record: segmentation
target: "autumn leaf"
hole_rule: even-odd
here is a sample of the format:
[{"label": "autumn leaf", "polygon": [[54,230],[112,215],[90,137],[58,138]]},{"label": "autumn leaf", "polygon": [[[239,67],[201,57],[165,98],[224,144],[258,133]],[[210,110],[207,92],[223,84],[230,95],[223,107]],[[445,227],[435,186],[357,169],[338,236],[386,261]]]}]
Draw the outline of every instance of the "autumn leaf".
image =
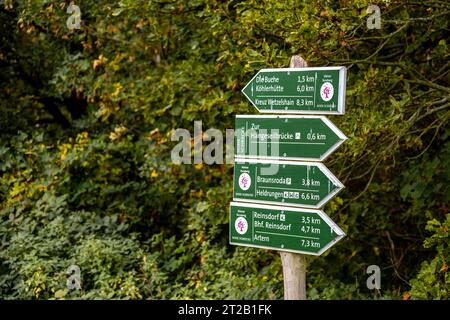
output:
[{"label": "autumn leaf", "polygon": [[96,58],[93,63],[93,67],[94,71],[96,69],[105,63],[108,60],[103,56],[105,55],[101,54],[100,55],[97,60]]}]

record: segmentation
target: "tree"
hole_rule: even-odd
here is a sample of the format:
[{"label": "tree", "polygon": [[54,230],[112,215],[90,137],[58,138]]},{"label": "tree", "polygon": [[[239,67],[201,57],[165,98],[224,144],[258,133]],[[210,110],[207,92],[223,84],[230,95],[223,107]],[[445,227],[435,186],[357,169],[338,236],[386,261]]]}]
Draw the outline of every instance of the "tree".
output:
[{"label": "tree", "polygon": [[[419,288],[425,272],[434,276],[437,287],[447,285],[448,271],[441,263],[448,265],[448,253],[439,246],[423,246],[425,226],[447,220],[449,197],[449,94],[448,3],[437,1],[391,1],[380,3],[381,29],[367,29],[369,1],[348,2],[296,1],[119,1],[75,1],[81,12],[80,29],[68,29],[67,3],[38,0],[5,0],[1,7],[0,84],[0,297],[41,299],[70,297],[93,298],[282,298],[282,268],[276,252],[228,245],[228,206],[232,192],[232,165],[179,165],[171,163],[172,133],[179,128],[192,129],[194,120],[201,120],[204,128],[233,129],[235,114],[256,113],[240,92],[248,80],[262,67],[286,67],[292,54],[301,54],[311,66],[344,65],[348,68],[345,116],[331,119],[350,138],[326,164],[346,186],[346,190],[323,209],[349,235],[321,258],[310,258],[308,293],[311,298],[357,298],[378,296],[365,288],[365,268],[373,264],[381,266],[383,295],[399,299],[408,290],[413,298],[445,298],[442,290],[424,293]],[[81,292],[69,291],[66,286],[67,268],[74,263],[81,268]]]}]

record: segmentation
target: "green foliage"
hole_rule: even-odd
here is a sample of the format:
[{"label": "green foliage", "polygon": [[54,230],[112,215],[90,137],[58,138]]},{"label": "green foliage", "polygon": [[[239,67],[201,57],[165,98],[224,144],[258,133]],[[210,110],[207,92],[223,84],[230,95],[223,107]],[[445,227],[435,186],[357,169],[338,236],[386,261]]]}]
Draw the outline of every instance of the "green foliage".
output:
[{"label": "green foliage", "polygon": [[424,261],[416,279],[411,280],[411,297],[419,299],[450,299],[450,278],[448,268],[450,261],[450,214],[448,214],[445,221],[442,223],[435,219],[428,221],[426,229],[434,234],[430,237],[424,240],[424,248],[435,248],[437,253],[435,257],[430,261]]},{"label": "green foliage", "polygon": [[[232,165],[175,165],[170,161],[171,135],[179,127],[193,132],[193,120],[203,120],[203,130],[233,128],[235,114],[256,113],[240,92],[248,80],[262,67],[286,67],[292,54],[300,54],[312,66],[345,65],[348,69],[345,115],[331,119],[350,139],[325,163],[347,187],[323,209],[347,233],[347,237],[320,258],[311,258],[308,270],[308,297],[314,299],[400,298],[405,291],[419,299],[448,299],[448,217],[450,192],[449,67],[448,29],[450,5],[442,1],[378,1],[382,14],[382,30],[366,29],[367,9],[374,1],[200,1],[88,0],[76,1],[81,10],[81,30],[67,29],[67,2],[36,0],[5,0],[0,7],[0,279],[0,297],[27,299],[181,299],[282,299],[282,267],[277,252],[228,245],[228,207],[232,193]],[[370,292],[365,285],[367,265],[378,264],[382,271],[382,292]],[[68,291],[66,269],[77,264],[81,271],[81,291]],[[424,229],[434,233],[427,239]]]}]

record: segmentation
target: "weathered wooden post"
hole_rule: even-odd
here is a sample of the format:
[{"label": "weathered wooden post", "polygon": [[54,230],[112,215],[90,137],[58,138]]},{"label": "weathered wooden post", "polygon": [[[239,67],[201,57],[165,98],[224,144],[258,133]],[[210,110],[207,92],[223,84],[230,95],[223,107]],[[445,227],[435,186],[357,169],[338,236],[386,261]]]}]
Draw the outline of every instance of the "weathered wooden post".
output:
[{"label": "weathered wooden post", "polygon": [[[241,91],[260,113],[271,113],[277,115],[235,115],[235,129],[240,131],[235,137],[235,156],[233,190],[233,200],[230,204],[230,244],[279,250],[282,262],[284,281],[284,300],[306,300],[306,283],[307,255],[320,255],[345,236],[344,232],[320,209],[345,186],[321,162],[342,144],[347,138],[324,114],[335,114],[340,115],[344,114],[346,73],[345,67],[324,67],[308,68],[305,60],[298,56],[292,56],[289,68],[261,69]],[[276,169],[267,171],[267,164]],[[267,154],[269,142],[271,149]]]},{"label": "weathered wooden post", "polygon": [[[284,283],[284,300],[306,300],[306,255],[287,252],[280,252],[283,269]],[[290,66],[292,68],[298,68],[307,67],[307,63],[301,56],[296,55],[291,57]]]}]

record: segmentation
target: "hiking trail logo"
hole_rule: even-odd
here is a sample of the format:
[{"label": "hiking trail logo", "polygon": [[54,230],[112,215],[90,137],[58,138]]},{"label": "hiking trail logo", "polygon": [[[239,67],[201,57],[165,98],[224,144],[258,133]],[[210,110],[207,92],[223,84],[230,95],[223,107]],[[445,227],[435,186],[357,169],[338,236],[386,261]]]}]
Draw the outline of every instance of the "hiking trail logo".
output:
[{"label": "hiking trail logo", "polygon": [[248,173],[242,173],[239,177],[238,183],[240,188],[245,191],[249,189],[251,185],[251,179]]},{"label": "hiking trail logo", "polygon": [[235,222],[235,229],[238,233],[242,235],[246,233],[248,229],[248,224],[247,220],[243,217],[238,217]]},{"label": "hiking trail logo", "polygon": [[326,82],[322,84],[320,91],[320,93],[322,100],[326,101],[330,101],[332,98],[334,93],[334,89],[333,85],[329,82]]}]

